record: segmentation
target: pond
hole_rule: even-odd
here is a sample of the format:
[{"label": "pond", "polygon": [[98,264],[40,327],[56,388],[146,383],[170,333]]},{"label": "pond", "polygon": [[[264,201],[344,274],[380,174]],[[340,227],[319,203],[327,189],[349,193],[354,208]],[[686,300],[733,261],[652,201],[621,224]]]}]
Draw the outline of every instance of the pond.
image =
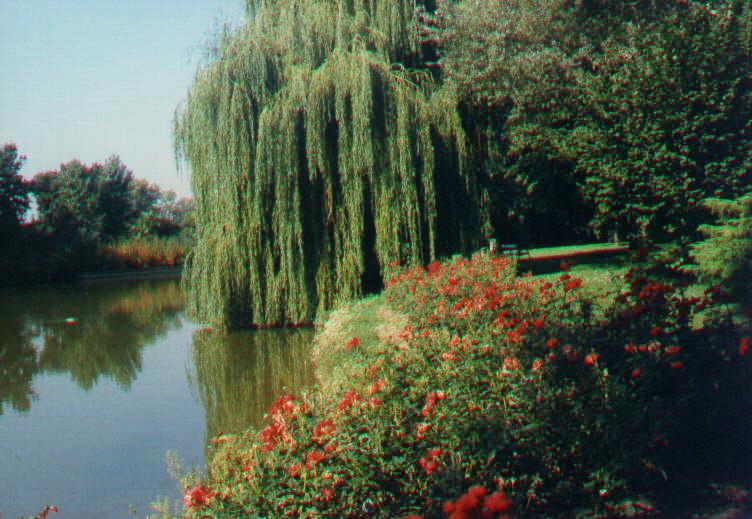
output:
[{"label": "pond", "polygon": [[173,450],[186,466],[203,466],[208,439],[222,432],[234,432],[259,424],[274,398],[285,388],[295,392],[311,384],[313,377],[308,348],[314,332],[308,329],[254,331],[225,334],[206,331],[185,317],[178,279],[166,279],[18,289],[0,292],[0,518],[9,519],[36,514],[44,504],[54,504],[60,511],[49,519],[144,516],[155,498],[165,495],[172,502],[180,500],[179,487],[167,472],[166,453]]}]

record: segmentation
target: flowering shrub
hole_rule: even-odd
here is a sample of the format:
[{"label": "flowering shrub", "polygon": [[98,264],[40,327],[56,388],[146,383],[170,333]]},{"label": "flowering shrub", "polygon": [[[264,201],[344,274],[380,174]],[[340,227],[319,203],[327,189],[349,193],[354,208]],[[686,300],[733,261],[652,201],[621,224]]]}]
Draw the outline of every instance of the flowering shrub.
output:
[{"label": "flowering shrub", "polygon": [[201,517],[234,517],[245,514],[279,517],[403,517],[409,515],[431,517],[571,516],[574,510],[610,516],[650,514],[654,507],[643,496],[654,496],[661,487],[694,477],[678,460],[701,444],[713,448],[705,426],[744,410],[749,403],[749,341],[720,312],[711,312],[701,325],[696,325],[698,312],[717,307],[717,293],[712,291],[702,298],[687,298],[673,287],[635,274],[611,308],[593,312],[593,303],[580,296],[583,281],[565,272],[554,282],[515,275],[515,266],[505,258],[476,257],[402,271],[389,281],[384,297],[390,306],[409,315],[409,323],[387,348],[361,351],[359,339],[332,346],[331,352],[347,351],[355,360],[338,395],[282,395],[271,407],[267,427],[217,443],[204,487],[213,497],[186,512]]}]

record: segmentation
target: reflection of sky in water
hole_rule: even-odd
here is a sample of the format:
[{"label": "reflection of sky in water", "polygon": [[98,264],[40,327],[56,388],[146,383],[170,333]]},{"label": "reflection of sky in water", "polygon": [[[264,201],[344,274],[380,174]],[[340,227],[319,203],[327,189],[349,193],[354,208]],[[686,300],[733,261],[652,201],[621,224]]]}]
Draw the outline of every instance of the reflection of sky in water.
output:
[{"label": "reflection of sky in water", "polygon": [[[4,519],[35,513],[48,502],[60,508],[56,518],[127,517],[129,504],[143,517],[156,496],[167,495],[173,501],[179,499],[176,483],[167,474],[165,452],[175,450],[187,466],[202,464],[207,428],[226,431],[257,423],[277,390],[311,380],[307,351],[310,338],[309,331],[194,335],[197,326],[184,318],[177,280],[158,281],[77,287],[36,288],[14,293],[0,293],[0,377],[0,405],[0,516]],[[59,321],[73,315],[80,321],[70,326]]]}]

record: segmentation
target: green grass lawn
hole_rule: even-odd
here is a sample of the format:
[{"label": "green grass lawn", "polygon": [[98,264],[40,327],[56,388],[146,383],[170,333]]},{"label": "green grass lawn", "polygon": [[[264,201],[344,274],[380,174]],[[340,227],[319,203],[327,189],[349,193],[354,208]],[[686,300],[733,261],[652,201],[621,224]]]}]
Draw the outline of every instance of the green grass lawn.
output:
[{"label": "green grass lawn", "polygon": [[[617,259],[612,259],[611,261],[592,264],[576,265],[570,266],[569,275],[583,279],[582,294],[588,297],[592,297],[600,304],[607,306],[624,285],[624,275],[628,269],[623,262]],[[542,274],[535,275],[535,277],[552,281],[557,279],[564,273],[561,271]]]},{"label": "green grass lawn", "polygon": [[596,243],[592,244],[573,245],[554,247],[550,247],[529,249],[530,257],[534,259],[535,258],[549,256],[570,255],[575,255],[598,250],[606,250],[611,249],[618,250],[625,246],[624,244],[604,243]]}]

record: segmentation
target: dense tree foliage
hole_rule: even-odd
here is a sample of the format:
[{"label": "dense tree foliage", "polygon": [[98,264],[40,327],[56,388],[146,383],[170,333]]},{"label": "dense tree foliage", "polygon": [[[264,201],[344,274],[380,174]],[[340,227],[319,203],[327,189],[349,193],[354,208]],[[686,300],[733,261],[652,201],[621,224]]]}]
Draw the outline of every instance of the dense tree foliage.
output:
[{"label": "dense tree foliage", "polygon": [[28,193],[23,180],[19,172],[26,157],[19,157],[15,144],[6,144],[0,151],[0,240],[10,239],[11,234],[15,233],[22,222],[23,216],[29,206]]},{"label": "dense tree foliage", "polygon": [[[749,185],[752,168],[752,9],[748,0],[707,1],[628,2],[550,0],[512,1],[479,0],[443,3],[442,16],[431,18],[431,35],[441,46],[441,69],[466,104],[469,122],[479,134],[478,151],[492,157],[500,208],[510,214],[528,216],[527,230],[537,232],[536,219],[556,229],[563,220],[570,239],[578,233],[577,225],[587,222],[596,235],[640,236],[664,241],[693,231],[706,215],[701,201],[709,196],[736,197]],[[520,191],[528,196],[508,196]]]},{"label": "dense tree foliage", "polygon": [[[15,144],[5,144],[0,154],[0,234],[2,241],[0,252],[0,286],[61,279],[87,269],[112,268],[129,265],[150,266],[163,260],[171,266],[181,259],[193,235],[193,202],[187,198],[178,199],[174,192],[161,190],[157,185],[133,178],[133,174],[117,156],[110,157],[105,163],[86,165],[77,160],[62,164],[58,170],[39,173],[30,181],[24,181],[19,173],[25,157],[19,157]],[[32,198],[36,202],[30,223],[22,221]],[[134,246],[126,242],[133,238],[141,241]]]},{"label": "dense tree foliage", "polygon": [[189,198],[177,198],[175,192],[162,190],[155,184],[142,180],[135,180],[131,185],[131,200],[133,217],[128,223],[128,234],[140,237],[155,236],[164,237],[177,235],[192,236],[195,228],[193,217],[193,200]]},{"label": "dense tree foliage", "polygon": [[65,237],[100,243],[125,236],[168,236],[180,234],[191,219],[192,203],[190,199],[177,199],[175,192],[162,190],[155,184],[133,178],[133,174],[117,156],[113,156],[103,164],[96,163],[87,166],[76,160],[61,165],[59,171],[52,171],[36,175],[31,184],[38,208],[39,227],[46,232]]},{"label": "dense tree foliage", "polygon": [[115,156],[108,159],[104,165],[96,163],[87,166],[76,160],[61,165],[59,171],[52,171],[36,175],[33,180],[32,187],[38,208],[38,214],[41,227],[48,232],[71,238],[75,236],[87,241],[112,238],[125,232],[127,221],[133,215],[129,196],[133,175],[119,159]]},{"label": "dense tree foliage", "polygon": [[316,311],[379,286],[388,264],[401,261],[422,263],[438,255],[471,249],[489,229],[485,218],[484,191],[467,165],[466,140],[451,89],[438,93],[431,73],[422,65],[425,58],[418,36],[416,3],[412,0],[347,1],[343,0],[253,2],[247,26],[226,40],[212,63],[200,70],[185,106],[177,114],[175,132],[178,152],[191,166],[197,218],[197,243],[188,265],[186,281],[192,295],[193,313],[203,320],[225,325],[300,323],[311,319]]}]

